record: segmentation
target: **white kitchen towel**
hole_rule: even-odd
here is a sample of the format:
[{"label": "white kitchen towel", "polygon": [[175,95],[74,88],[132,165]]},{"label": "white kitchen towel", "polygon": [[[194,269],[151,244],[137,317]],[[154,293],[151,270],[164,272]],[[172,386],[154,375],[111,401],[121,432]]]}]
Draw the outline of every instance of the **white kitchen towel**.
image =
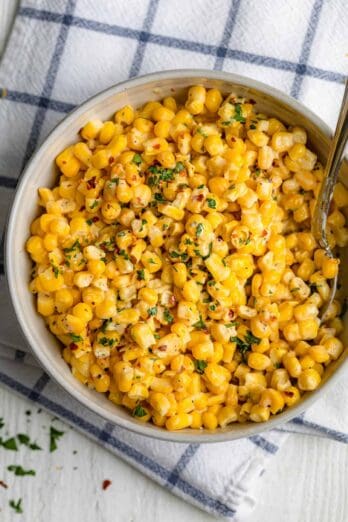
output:
[{"label": "white kitchen towel", "polygon": [[[99,91],[129,77],[161,69],[202,68],[231,71],[258,79],[281,89],[300,99],[333,127],[341,100],[347,59],[345,41],[348,13],[345,0],[230,0],[201,0],[195,3],[179,0],[35,0],[24,0],[21,4],[0,68],[0,224],[2,228],[18,177],[29,157],[54,125],[77,104]],[[275,455],[290,431],[317,434],[348,443],[348,392],[341,382],[303,416],[276,430],[235,442],[209,445],[170,444],[145,438],[106,423],[71,399],[47,377],[37,365],[20,334],[10,305],[4,275],[0,282],[0,382],[51,411],[176,494],[209,512],[235,521],[240,520],[251,510],[255,502],[250,493],[252,482],[263,473],[269,458]]]}]

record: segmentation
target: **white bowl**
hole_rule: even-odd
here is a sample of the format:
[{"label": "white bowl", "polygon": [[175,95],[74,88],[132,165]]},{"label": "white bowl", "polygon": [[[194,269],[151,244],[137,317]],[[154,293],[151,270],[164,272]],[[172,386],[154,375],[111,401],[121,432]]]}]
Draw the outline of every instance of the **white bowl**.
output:
[{"label": "white bowl", "polygon": [[188,86],[198,83],[210,88],[215,87],[225,92],[231,91],[256,101],[258,109],[267,114],[278,118],[287,124],[303,126],[307,130],[310,144],[323,161],[326,156],[331,131],[324,122],[297,101],[275,89],[248,78],[227,73],[201,70],[175,70],[156,73],[126,81],[110,88],[88,100],[72,112],[53,130],[37,152],[33,155],[22,176],[17,189],[9,219],[6,240],[6,271],[11,296],[18,320],[24,335],[38,360],[47,373],[73,397],[88,408],[110,422],[141,434],[169,441],[196,443],[226,441],[254,435],[278,426],[298,415],[307,408],[335,382],[343,370],[345,355],[330,366],[320,387],[315,391],[305,395],[297,405],[263,423],[232,424],[225,428],[210,432],[206,430],[185,430],[177,432],[170,432],[150,424],[145,424],[132,417],[126,410],[111,403],[105,396],[90,389],[75,379],[61,355],[59,343],[46,327],[43,320],[36,311],[34,299],[28,289],[31,264],[24,247],[29,235],[29,225],[38,213],[37,200],[37,189],[41,186],[53,186],[56,178],[54,159],[61,150],[76,141],[79,129],[91,118],[109,119],[114,112],[125,104],[130,104],[136,107],[149,100],[156,100],[169,95],[180,96]]}]

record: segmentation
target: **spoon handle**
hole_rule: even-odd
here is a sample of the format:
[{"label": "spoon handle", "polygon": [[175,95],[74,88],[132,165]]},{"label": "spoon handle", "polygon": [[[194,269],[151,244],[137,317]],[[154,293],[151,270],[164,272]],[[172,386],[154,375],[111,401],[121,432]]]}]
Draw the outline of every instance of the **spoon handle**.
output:
[{"label": "spoon handle", "polygon": [[326,235],[326,227],[328,214],[333,192],[337,179],[345,146],[347,142],[348,134],[348,80],[346,80],[346,85],[339,116],[335,132],[330,149],[328,159],[326,164],[324,176],[318,198],[314,214],[313,227],[313,233],[318,242],[326,251],[326,253],[332,257],[332,253]]}]

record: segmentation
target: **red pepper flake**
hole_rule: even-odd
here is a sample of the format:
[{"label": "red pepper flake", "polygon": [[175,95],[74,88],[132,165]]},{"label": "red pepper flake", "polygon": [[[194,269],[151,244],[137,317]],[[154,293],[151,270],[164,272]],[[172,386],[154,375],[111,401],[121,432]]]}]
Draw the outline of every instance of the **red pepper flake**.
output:
[{"label": "red pepper flake", "polygon": [[249,103],[253,105],[257,103],[256,102],[254,99],[250,99],[249,102]]},{"label": "red pepper flake", "polygon": [[78,345],[75,343],[70,343],[69,348],[71,349],[69,350],[76,351],[74,350],[78,349]]},{"label": "red pepper flake", "polygon": [[88,180],[86,184],[88,190],[94,189],[95,188],[97,183],[96,176],[94,176]]},{"label": "red pepper flake", "polygon": [[261,234],[262,237],[266,237],[267,235],[268,234],[266,229],[264,229]]},{"label": "red pepper flake", "polygon": [[110,486],[112,482],[109,480],[107,479],[103,481],[102,485],[102,489],[105,490]]},{"label": "red pepper flake", "polygon": [[0,486],[6,489],[8,489],[8,486],[4,481],[0,480]]},{"label": "red pepper flake", "polygon": [[202,201],[204,199],[204,195],[202,194],[200,194],[196,196],[195,195],[193,199],[197,200],[198,201]]},{"label": "red pepper flake", "polygon": [[84,211],[85,210],[85,206],[81,206],[80,209],[80,211]]},{"label": "red pepper flake", "polygon": [[109,164],[111,164],[115,162],[115,158],[111,156],[108,161],[109,161]]},{"label": "red pepper flake", "polygon": [[92,220],[94,223],[99,221],[99,217],[95,216],[92,218]]},{"label": "red pepper flake", "polygon": [[158,348],[158,350],[163,352],[166,351],[167,347],[167,345],[160,345]]}]

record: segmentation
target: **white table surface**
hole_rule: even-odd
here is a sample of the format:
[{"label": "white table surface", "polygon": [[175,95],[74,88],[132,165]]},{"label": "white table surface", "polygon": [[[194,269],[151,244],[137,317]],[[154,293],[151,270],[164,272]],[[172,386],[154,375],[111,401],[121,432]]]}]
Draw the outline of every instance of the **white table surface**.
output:
[{"label": "white table surface", "polygon": [[[205,522],[216,520],[178,499],[126,464],[59,421],[53,421],[55,427],[65,432],[55,453],[48,452],[48,429],[52,424],[52,417],[25,400],[1,388],[0,393],[0,417],[4,418],[6,425],[3,430],[11,435],[22,432],[27,433],[43,447],[42,452],[31,452],[22,447],[17,453],[0,449],[0,480],[4,480],[10,487],[6,490],[0,486],[0,522],[22,521],[27,522]],[[346,522],[348,518],[348,446],[316,437],[292,435],[270,464],[266,472],[253,489],[258,500],[256,509],[246,522]],[[16,9],[17,0],[0,0],[0,55]],[[36,469],[36,477],[16,477],[5,469],[12,464],[20,464],[26,469]],[[20,515],[14,514],[8,504],[10,499],[17,499],[22,498],[24,513]],[[102,491],[102,481],[108,478],[112,483],[106,491]],[[25,415],[29,409],[32,415]]]}]

